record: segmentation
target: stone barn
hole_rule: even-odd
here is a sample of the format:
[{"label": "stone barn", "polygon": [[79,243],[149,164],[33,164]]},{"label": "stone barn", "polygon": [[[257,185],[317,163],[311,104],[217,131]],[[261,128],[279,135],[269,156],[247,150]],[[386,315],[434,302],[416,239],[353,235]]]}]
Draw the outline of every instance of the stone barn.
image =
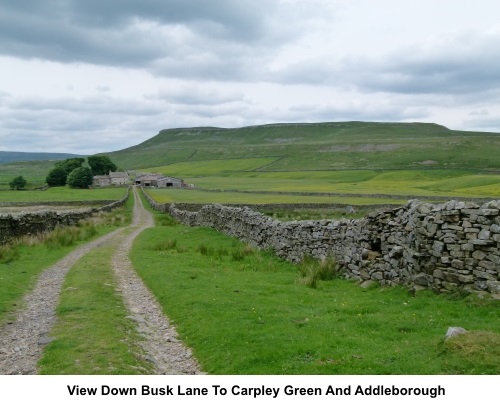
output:
[{"label": "stone barn", "polygon": [[182,187],[184,186],[184,182],[182,179],[166,176],[163,177],[158,179],[157,182],[157,187],[161,188],[178,187]]},{"label": "stone barn", "polygon": [[109,176],[107,175],[99,175],[93,177],[93,185],[99,187],[103,187],[110,186],[111,184],[111,180]]},{"label": "stone barn", "polygon": [[130,179],[128,173],[124,172],[110,172],[109,175],[98,175],[93,177],[93,185],[95,186],[102,187],[114,185],[126,185],[130,183]]},{"label": "stone barn", "polygon": [[176,188],[185,187],[186,185],[182,179],[177,178],[169,176],[166,176],[158,174],[141,174],[136,177],[135,182],[136,185],[140,185],[146,187],[150,187],[167,188],[174,187]]}]

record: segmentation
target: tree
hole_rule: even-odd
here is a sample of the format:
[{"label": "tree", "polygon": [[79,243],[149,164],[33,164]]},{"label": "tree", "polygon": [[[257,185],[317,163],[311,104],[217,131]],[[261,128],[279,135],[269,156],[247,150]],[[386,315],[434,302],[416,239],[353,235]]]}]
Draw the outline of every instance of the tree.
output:
[{"label": "tree", "polygon": [[59,166],[56,166],[55,168],[50,171],[46,178],[46,181],[48,185],[53,187],[56,186],[62,186],[66,185],[67,178],[68,174],[64,168]]},{"label": "tree", "polygon": [[27,182],[22,175],[17,177],[15,177],[9,184],[11,189],[19,190],[24,188],[26,186]]},{"label": "tree", "polygon": [[62,161],[56,163],[56,167],[59,167],[65,170],[67,175],[76,168],[81,167],[85,160],[84,158],[69,158]]},{"label": "tree", "polygon": [[108,175],[110,171],[117,171],[117,166],[112,162],[108,156],[88,156],[88,163],[91,169],[92,175]]},{"label": "tree", "polygon": [[92,173],[90,169],[86,167],[80,167],[75,169],[68,175],[67,182],[70,187],[75,188],[88,188],[93,182],[93,178]]}]

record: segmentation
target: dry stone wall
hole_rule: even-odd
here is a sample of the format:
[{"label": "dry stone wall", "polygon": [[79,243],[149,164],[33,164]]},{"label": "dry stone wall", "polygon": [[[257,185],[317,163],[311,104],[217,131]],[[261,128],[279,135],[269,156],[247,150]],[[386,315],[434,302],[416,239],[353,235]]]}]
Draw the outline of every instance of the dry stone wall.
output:
[{"label": "dry stone wall", "polygon": [[7,214],[0,214],[0,244],[4,244],[15,238],[25,235],[36,234],[49,231],[59,226],[65,226],[74,225],[81,220],[89,217],[98,212],[102,212],[109,211],[124,204],[129,196],[128,191],[127,194],[123,199],[117,201],[109,202],[101,207],[75,210],[76,211],[59,212],[50,210],[31,213]]},{"label": "dry stone wall", "polygon": [[375,280],[385,285],[400,284],[416,289],[431,289],[441,293],[459,290],[489,292],[500,299],[500,200],[482,204],[454,201],[435,205],[412,200],[405,206],[373,213],[360,220],[328,220],[279,222],[247,208],[224,206],[217,204],[204,206],[197,212],[179,210],[174,205],[158,204],[148,197],[152,206],[161,211],[167,212],[186,225],[211,227],[261,248],[272,249],[281,257],[293,262],[299,262],[306,254],[321,259],[333,255],[343,267],[347,276],[364,281]]}]

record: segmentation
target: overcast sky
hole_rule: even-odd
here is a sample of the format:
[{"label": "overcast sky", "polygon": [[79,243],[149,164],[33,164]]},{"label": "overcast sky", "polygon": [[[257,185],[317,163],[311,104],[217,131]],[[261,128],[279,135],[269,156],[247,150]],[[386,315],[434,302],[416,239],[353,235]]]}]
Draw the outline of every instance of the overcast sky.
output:
[{"label": "overcast sky", "polygon": [[62,152],[85,154],[114,151],[140,143],[166,128],[202,126],[236,127],[279,122],[367,121],[434,122],[456,129],[500,132],[500,1],[494,0],[121,0],[0,0],[0,150]]}]

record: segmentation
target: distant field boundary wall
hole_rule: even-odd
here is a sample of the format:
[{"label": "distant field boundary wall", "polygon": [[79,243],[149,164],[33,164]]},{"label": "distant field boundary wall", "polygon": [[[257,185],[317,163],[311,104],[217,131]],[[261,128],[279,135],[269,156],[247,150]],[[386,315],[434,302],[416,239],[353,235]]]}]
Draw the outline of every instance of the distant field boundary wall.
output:
[{"label": "distant field boundary wall", "polygon": [[59,206],[101,206],[115,203],[117,200],[90,200],[86,201],[37,201],[36,203],[32,202],[0,202],[0,207],[26,207],[35,205],[52,206],[56,207]]},{"label": "distant field boundary wall", "polygon": [[[394,204],[359,205],[323,203],[269,203],[267,204],[230,204],[231,207],[239,207],[241,208],[248,207],[254,210],[260,211],[273,210],[290,210],[313,209],[326,209],[339,211],[344,210],[347,212],[352,212],[361,211],[366,212],[378,210],[383,210],[397,207],[400,205]],[[179,210],[194,211],[198,211],[208,204],[188,203],[176,203],[175,205]]]},{"label": "distant field boundary wall", "polygon": [[[129,191],[126,196],[120,200],[114,201],[104,201],[104,205],[84,210],[62,212],[52,211],[43,211],[31,213],[9,214],[0,214],[0,244],[4,244],[18,237],[26,235],[35,234],[51,231],[59,226],[66,226],[75,225],[79,221],[89,217],[99,212],[106,212],[123,205],[129,197]],[[60,204],[52,202],[48,204],[55,205],[96,205],[98,201],[85,201],[80,204],[63,202]],[[24,206],[27,204],[8,204],[11,206]],[[45,205],[47,203],[36,203]],[[103,204],[103,200],[99,203]]]},{"label": "distant field boundary wall", "polygon": [[405,206],[372,213],[359,220],[329,220],[280,222],[247,208],[224,206],[219,204],[207,205],[196,212],[180,210],[173,204],[158,204],[145,194],[153,208],[168,213],[185,225],[211,227],[261,248],[274,250],[278,256],[293,262],[299,262],[306,254],[319,259],[334,256],[343,267],[347,277],[366,281],[373,280],[385,285],[400,284],[415,289],[431,289],[437,292],[476,291],[488,292],[500,298],[500,201],[491,201],[482,205],[455,201],[435,205],[412,200]]}]

